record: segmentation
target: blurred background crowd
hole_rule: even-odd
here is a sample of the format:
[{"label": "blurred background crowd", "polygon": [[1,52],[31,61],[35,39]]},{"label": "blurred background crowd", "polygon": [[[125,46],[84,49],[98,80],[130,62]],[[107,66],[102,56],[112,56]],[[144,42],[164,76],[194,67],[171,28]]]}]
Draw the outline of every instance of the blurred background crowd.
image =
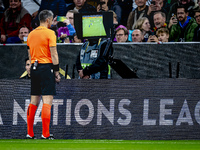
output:
[{"label": "blurred background crowd", "polygon": [[166,42],[185,42],[200,41],[200,0],[0,0],[0,26],[1,42],[2,44],[7,43],[11,44],[14,43],[25,43],[28,35],[30,32],[39,26],[38,14],[43,10],[47,9],[52,11],[54,13],[54,17],[51,29],[54,30],[57,36],[57,43],[81,43],[84,42],[78,39],[74,24],[74,13],[87,13],[94,12],[109,11],[113,13],[113,21],[115,33],[114,42],[155,42],[159,43]]}]

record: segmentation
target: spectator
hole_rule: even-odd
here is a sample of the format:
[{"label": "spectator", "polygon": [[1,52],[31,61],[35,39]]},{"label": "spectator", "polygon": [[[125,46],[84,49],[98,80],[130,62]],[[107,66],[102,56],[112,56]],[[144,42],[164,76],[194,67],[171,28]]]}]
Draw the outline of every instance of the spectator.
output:
[{"label": "spectator", "polygon": [[75,34],[77,33],[75,33],[72,39],[71,43],[82,43],[81,39],[78,39],[77,35]]},{"label": "spectator", "polygon": [[195,18],[198,25],[195,30],[194,32],[194,36],[193,41],[200,41],[200,7],[199,9],[195,11]]},{"label": "spectator", "polygon": [[169,30],[166,28],[161,28],[156,31],[157,38],[158,36],[158,41],[161,42],[168,42],[169,40]]},{"label": "spectator", "polygon": [[[26,43],[27,42],[27,38],[30,32],[30,30],[26,27],[25,26],[23,27],[19,30],[19,35],[18,35],[20,40],[21,40],[22,43]],[[26,38],[26,41],[23,40]]]},{"label": "spectator", "polygon": [[28,35],[30,32],[30,31],[26,26],[22,26],[19,31],[19,33],[17,37],[10,37],[7,41],[7,43],[11,44],[14,43],[26,43]]},{"label": "spectator", "polygon": [[142,33],[139,29],[135,29],[134,31],[133,29],[132,36],[132,42],[142,42],[144,38],[144,37]]},{"label": "spectator", "polygon": [[[108,12],[112,12],[113,14],[113,25],[112,36],[111,37],[115,36],[114,35],[114,33],[118,27],[119,26],[120,26],[117,19],[117,15],[113,10],[109,10]],[[116,37],[114,37],[113,42],[117,42],[116,39]],[[122,27],[127,28],[125,26]]]},{"label": "spectator", "polygon": [[62,27],[58,28],[58,39],[59,37],[62,41],[63,43],[66,37],[73,37],[76,31],[75,32],[74,23],[74,13],[77,13],[73,10],[69,10],[66,15],[66,21],[65,19],[63,23],[65,24],[64,27]]},{"label": "spectator", "polygon": [[127,42],[128,40],[128,32],[127,28],[122,25],[120,25],[116,30],[116,35],[115,33],[116,40],[118,43],[123,42]]},{"label": "spectator", "polygon": [[117,14],[112,10],[110,10],[108,11],[113,13],[113,20],[114,30],[118,25],[119,23],[117,19]]},{"label": "spectator", "polygon": [[97,12],[96,8],[93,6],[89,4],[87,4],[86,0],[73,0],[74,3],[72,4],[74,5],[70,5],[68,9],[70,10],[71,9],[75,10],[76,12],[83,13]]},{"label": "spectator", "polygon": [[177,16],[178,22],[177,24],[172,26],[171,28],[170,35],[170,41],[181,42],[189,42],[193,40],[194,35],[194,31],[197,26],[198,26],[196,22],[192,17],[188,16],[188,13],[187,9],[183,6],[178,6],[177,9]]},{"label": "spectator", "polygon": [[[58,24],[58,21],[56,21],[56,18],[58,17],[55,17],[52,24],[51,29],[55,31],[58,38],[58,43],[82,43],[82,41],[77,37],[74,25],[74,14],[77,13],[77,12],[73,10],[69,10],[66,15],[66,20],[63,21],[65,22],[59,22]],[[61,23],[60,25],[59,23],[60,23]],[[61,25],[61,27],[59,26]]]},{"label": "spectator", "polygon": [[157,42],[158,43],[159,42],[157,36],[155,35],[150,35],[147,42]]},{"label": "spectator", "polygon": [[178,21],[175,13],[170,19],[168,26],[168,29],[170,29],[172,25],[174,25],[178,23]]},{"label": "spectator", "polygon": [[115,9],[116,5],[115,7],[113,6],[115,1],[116,0],[98,0],[97,7],[96,5],[97,11],[98,12],[107,11],[111,10],[115,12],[116,11],[116,7]]},{"label": "spectator", "polygon": [[134,29],[136,21],[140,18],[145,17],[147,17],[148,7],[146,4],[147,0],[135,0],[136,5],[138,6],[134,11],[130,12],[129,16],[128,17],[127,25],[127,29],[130,30]]},{"label": "spectator", "polygon": [[99,4],[97,6],[97,12],[106,11],[110,10],[109,9],[108,2],[110,0],[99,0]]},{"label": "spectator", "polygon": [[194,17],[194,10],[197,9],[198,5],[192,0],[176,0],[178,1],[171,6],[167,16],[167,22],[168,24],[172,16],[174,16],[174,14],[176,14],[177,7],[181,5],[186,6],[184,7],[188,10],[186,11],[189,12],[188,16],[193,17]]},{"label": "spectator", "polygon": [[144,35],[144,42],[147,42],[149,35],[153,34],[152,33],[150,29],[150,25],[149,20],[147,17],[143,17],[139,19],[138,19],[135,25],[135,29],[137,29],[141,30],[143,35]]},{"label": "spectator", "polygon": [[150,6],[149,4],[149,9],[147,14],[149,15],[153,12],[160,11],[165,13],[166,15],[168,13],[165,8],[164,5],[164,0],[152,0]]},{"label": "spectator", "polygon": [[116,21],[120,23],[121,17],[121,7],[118,5],[117,0],[108,0],[107,7],[108,5],[109,11],[113,11],[115,14],[117,18],[116,19],[118,20]]},{"label": "spectator", "polygon": [[151,6],[150,4],[147,14],[148,15],[151,27],[155,26],[154,25],[154,21],[153,23],[154,17],[154,13],[157,12],[161,12],[165,13],[166,16],[167,14],[167,12],[164,7],[164,3],[163,0],[152,0],[151,2]]},{"label": "spectator", "polygon": [[69,10],[66,15],[66,18],[69,19],[69,23],[74,27],[74,14],[77,13],[73,10]]},{"label": "spectator", "polygon": [[40,5],[41,4],[41,0],[21,0],[22,4],[23,7],[27,10],[28,10],[33,19],[37,16]]},{"label": "spectator", "polygon": [[169,40],[169,32],[168,28],[164,27],[159,28],[156,32],[156,35],[150,35],[148,41],[146,42],[157,42],[159,44],[164,42],[168,42]]},{"label": "spectator", "polygon": [[[66,14],[66,5],[65,0],[42,0],[41,3],[40,7],[38,11],[38,14],[42,11],[43,10],[51,10],[53,12],[54,16],[54,18],[57,16],[65,16]],[[37,15],[35,18],[35,19],[32,20],[32,27],[35,28],[39,26],[39,22],[38,15]]]},{"label": "spectator", "polygon": [[22,6],[21,5],[21,0],[9,0],[10,6],[4,13],[4,15],[1,20],[0,26],[1,34],[1,41],[2,43],[6,43],[7,39],[8,41],[10,37],[18,36],[19,30],[22,26],[27,26],[28,28],[32,28],[30,27],[31,23],[31,17],[27,10]]},{"label": "spectator", "polygon": [[2,17],[5,9],[4,5],[2,0],[0,0],[0,21]]},{"label": "spectator", "polygon": [[155,27],[153,29],[156,33],[157,29],[161,28],[162,27],[167,27],[166,21],[166,17],[165,13],[158,11],[160,12],[155,12],[153,18],[154,23]]},{"label": "spectator", "polygon": [[[132,6],[133,0],[114,0],[113,9],[117,15],[118,17],[118,21],[120,24],[129,27],[126,25],[128,25],[127,23],[129,19],[128,20],[129,15],[131,12],[133,7]],[[130,25],[131,27],[133,26],[131,25]],[[131,29],[130,27],[129,29]]]},{"label": "spectator", "polygon": [[29,58],[26,58],[25,61],[25,67],[26,71],[21,75],[20,79],[30,79],[31,78],[30,75],[31,62],[30,62]]}]

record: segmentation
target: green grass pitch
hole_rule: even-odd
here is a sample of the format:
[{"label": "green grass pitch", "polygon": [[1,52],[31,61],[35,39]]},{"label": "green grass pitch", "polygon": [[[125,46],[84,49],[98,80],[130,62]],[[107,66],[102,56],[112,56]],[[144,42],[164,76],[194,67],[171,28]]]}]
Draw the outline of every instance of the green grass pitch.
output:
[{"label": "green grass pitch", "polygon": [[0,142],[0,150],[32,150],[36,149],[43,150],[55,150],[53,149],[60,150],[200,150],[200,140],[171,140],[167,141],[161,140],[163,141],[136,140],[58,140],[60,139],[52,140],[41,140],[37,139],[35,140],[13,139],[1,139]]},{"label": "green grass pitch", "polygon": [[103,19],[100,15],[98,18],[98,16],[96,17],[84,17],[86,18],[90,18],[88,19],[83,19],[83,37],[93,36],[97,36],[97,35],[101,36],[105,36],[106,34],[105,29],[103,23]]}]

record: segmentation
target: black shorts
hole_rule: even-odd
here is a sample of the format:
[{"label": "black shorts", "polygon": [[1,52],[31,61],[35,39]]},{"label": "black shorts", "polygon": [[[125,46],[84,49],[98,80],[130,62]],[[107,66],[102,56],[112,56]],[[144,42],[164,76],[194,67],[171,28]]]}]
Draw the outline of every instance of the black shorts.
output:
[{"label": "black shorts", "polygon": [[54,95],[56,94],[55,81],[55,76],[52,67],[54,65],[50,64],[38,64],[37,69],[35,70],[33,70],[33,64],[31,67],[31,95]]}]

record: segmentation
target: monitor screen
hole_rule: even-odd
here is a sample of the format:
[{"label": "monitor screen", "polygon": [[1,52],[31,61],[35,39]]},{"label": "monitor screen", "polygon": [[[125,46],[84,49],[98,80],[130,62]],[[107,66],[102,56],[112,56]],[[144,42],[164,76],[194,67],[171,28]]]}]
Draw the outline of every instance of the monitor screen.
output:
[{"label": "monitor screen", "polygon": [[111,12],[99,12],[95,13],[82,13],[74,14],[74,24],[76,32],[77,35],[79,39],[91,39],[102,38],[106,38],[111,37],[113,26],[113,13]]},{"label": "monitor screen", "polygon": [[103,24],[103,15],[99,15],[101,14],[97,15],[86,15],[82,16],[82,26],[83,32],[82,30],[83,36],[83,38],[86,37],[103,36],[106,36],[106,32]]}]

